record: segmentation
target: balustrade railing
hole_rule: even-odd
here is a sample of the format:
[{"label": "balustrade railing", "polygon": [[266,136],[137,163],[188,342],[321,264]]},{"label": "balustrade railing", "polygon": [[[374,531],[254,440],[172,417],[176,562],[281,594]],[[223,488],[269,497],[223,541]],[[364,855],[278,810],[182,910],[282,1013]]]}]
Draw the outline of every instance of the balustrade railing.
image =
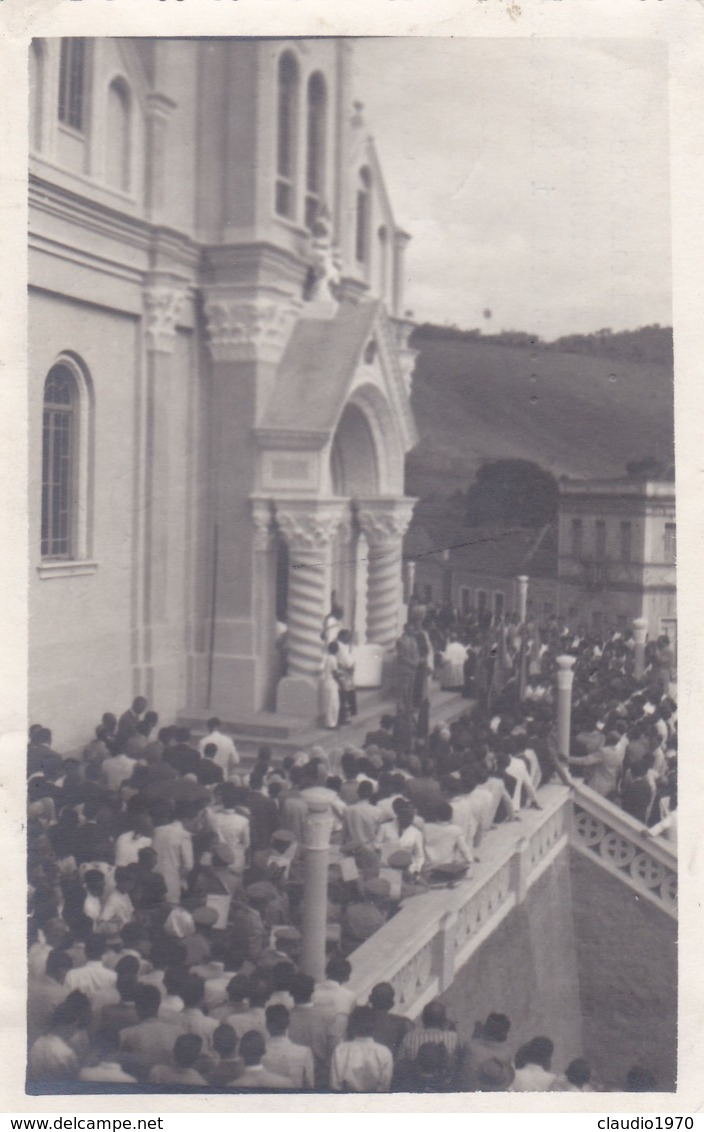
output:
[{"label": "balustrade railing", "polygon": [[574,789],[571,846],[587,858],[595,861],[608,871],[619,878],[639,895],[658,907],[672,917],[676,917],[677,905],[677,857],[670,843],[659,838],[648,837],[642,824],[587,787],[581,785]]},{"label": "balustrade railing", "polygon": [[523,811],[520,823],[505,823],[490,833],[479,849],[480,859],[467,879],[450,888],[437,889],[411,899],[385,926],[351,955],[353,971],[349,986],[363,1003],[377,982],[390,982],[396,993],[395,1011],[415,1019],[426,1003],[451,987],[457,973],[512,909],[524,901],[531,887],[569,845],[621,879],[633,889],[673,917],[676,913],[677,858],[667,843],[645,837],[642,825],[586,787],[577,784],[572,788],[550,784],[540,791],[542,811]]}]

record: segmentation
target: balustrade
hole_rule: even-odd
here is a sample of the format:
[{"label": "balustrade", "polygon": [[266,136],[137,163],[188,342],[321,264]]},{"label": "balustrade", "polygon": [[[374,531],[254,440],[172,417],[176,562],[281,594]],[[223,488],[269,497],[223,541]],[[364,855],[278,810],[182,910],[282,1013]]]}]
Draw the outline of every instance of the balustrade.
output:
[{"label": "balustrade", "polygon": [[396,996],[395,1010],[415,1019],[427,1002],[450,988],[458,972],[515,906],[523,902],[534,884],[569,845],[621,879],[642,896],[674,918],[676,914],[677,861],[669,845],[645,837],[643,826],[586,787],[550,785],[540,791],[542,811],[522,811],[520,823],[499,825],[481,844],[481,861],[474,866],[472,876],[454,886],[436,890],[409,899],[399,912],[378,932],[353,953],[350,987],[364,1003],[374,985],[382,981],[392,983]]}]

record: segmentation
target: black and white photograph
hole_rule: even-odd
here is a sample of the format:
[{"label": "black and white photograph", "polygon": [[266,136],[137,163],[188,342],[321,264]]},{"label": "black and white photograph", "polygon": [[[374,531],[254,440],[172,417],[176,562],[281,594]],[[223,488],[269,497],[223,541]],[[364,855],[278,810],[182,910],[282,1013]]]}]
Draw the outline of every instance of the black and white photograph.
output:
[{"label": "black and white photograph", "polygon": [[28,56],[28,568],[26,1096],[214,1095],[315,1094],[465,1094],[465,1108],[517,1094],[675,1094],[678,1078],[678,649],[670,134],[667,45],[655,38],[375,36],[169,36],[32,36]]}]

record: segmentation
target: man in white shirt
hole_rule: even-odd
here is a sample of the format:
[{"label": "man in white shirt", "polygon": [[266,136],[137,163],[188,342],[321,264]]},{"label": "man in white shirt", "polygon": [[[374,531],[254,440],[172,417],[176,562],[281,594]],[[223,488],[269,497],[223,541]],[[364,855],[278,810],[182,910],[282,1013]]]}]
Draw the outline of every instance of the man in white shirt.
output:
[{"label": "man in white shirt", "polygon": [[374,846],[379,826],[384,819],[383,815],[371,800],[374,793],[374,786],[370,781],[365,779],[359,783],[357,801],[347,806],[342,815],[345,839],[345,843],[348,848],[355,849],[366,846]]},{"label": "man in white shirt", "polygon": [[198,744],[199,753],[203,756],[206,745],[212,743],[217,747],[217,754],[213,757],[213,761],[222,768],[224,776],[228,778],[235,774],[240,762],[240,758],[235,745],[231,737],[221,731],[221,723],[218,718],[214,717],[207,721],[208,733]]},{"label": "man in white shirt", "polygon": [[368,1093],[389,1091],[393,1070],[393,1055],[387,1046],[375,1041],[372,1035],[376,1018],[375,1013],[370,1007],[358,1007],[354,1011],[349,1020],[348,1039],[337,1046],[332,1058],[330,1083],[333,1091],[341,1092],[346,1091]]},{"label": "man in white shirt", "polygon": [[68,993],[77,990],[82,991],[91,999],[107,990],[113,990],[117,981],[117,974],[103,965],[102,957],[106,947],[106,940],[104,936],[97,935],[88,937],[85,944],[86,964],[81,967],[74,968],[66,974],[64,985]]},{"label": "man in white shirt", "polygon": [[337,1041],[343,1036],[346,1030],[348,1018],[356,1003],[356,995],[351,991],[342,985],[349,980],[351,973],[351,963],[341,956],[332,956],[326,965],[326,979],[317,984],[312,999],[312,1004],[325,1010],[330,1019],[332,1039]]},{"label": "man in white shirt", "polygon": [[266,1043],[266,1053],[262,1062],[266,1070],[289,1078],[296,1089],[312,1089],[314,1085],[314,1064],[312,1050],[306,1046],[294,1043],[287,1036],[290,1015],[288,1009],[283,1004],[274,1004],[265,1009],[266,1025],[269,1036]]},{"label": "man in white shirt", "polygon": [[453,823],[453,808],[448,802],[442,801],[437,806],[434,820],[426,822],[423,831],[424,846],[427,869],[446,865],[469,864],[473,859],[473,851],[465,839],[459,825]]}]

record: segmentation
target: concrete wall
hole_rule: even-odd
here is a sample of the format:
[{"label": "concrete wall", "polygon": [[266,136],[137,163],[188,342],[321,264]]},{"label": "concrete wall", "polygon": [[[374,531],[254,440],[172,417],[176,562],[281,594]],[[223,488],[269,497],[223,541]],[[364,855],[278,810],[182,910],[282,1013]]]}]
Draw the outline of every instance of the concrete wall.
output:
[{"label": "concrete wall", "polygon": [[[130,317],[35,293],[30,298],[30,402],[29,407],[30,469],[29,718],[53,728],[58,750],[85,740],[105,710],[123,711],[132,699],[130,640],[134,575],[133,494],[138,441],[136,431],[138,322]],[[44,382],[52,363],[63,350],[80,356],[91,379],[94,401],[93,521],[89,523],[90,556],[98,563],[94,573],[78,576],[42,578],[37,574],[40,560],[42,413]]]},{"label": "concrete wall", "polygon": [[596,865],[575,852],[571,861],[574,924],[583,1022],[584,1051],[604,1085],[613,1088],[621,1087],[629,1067],[639,1063],[654,1072],[659,1089],[674,1091],[676,1080],[677,1039],[677,924]]},{"label": "concrete wall", "polygon": [[512,1023],[508,1044],[512,1053],[525,1041],[541,1033],[555,1041],[553,1068],[562,1072],[574,1057],[585,1056],[591,1062],[595,1079],[610,1089],[621,1089],[628,1069],[638,1063],[653,1071],[660,1090],[675,1090],[677,1041],[676,924],[617,879],[576,853],[565,851],[534,885],[525,902],[512,911],[468,962],[442,997],[464,1040],[471,1036],[475,1023],[494,1010],[508,1015]]},{"label": "concrete wall", "polygon": [[505,1013],[512,1021],[509,1044],[512,1053],[524,1042],[537,1035],[549,1036],[555,1043],[554,1067],[562,1071],[573,1058],[583,1054],[582,1027],[577,962],[571,910],[569,854],[565,850],[534,885],[524,903],[513,909],[464,967],[443,999],[463,1038],[470,1038],[476,1021],[485,1018],[490,1011]]}]

